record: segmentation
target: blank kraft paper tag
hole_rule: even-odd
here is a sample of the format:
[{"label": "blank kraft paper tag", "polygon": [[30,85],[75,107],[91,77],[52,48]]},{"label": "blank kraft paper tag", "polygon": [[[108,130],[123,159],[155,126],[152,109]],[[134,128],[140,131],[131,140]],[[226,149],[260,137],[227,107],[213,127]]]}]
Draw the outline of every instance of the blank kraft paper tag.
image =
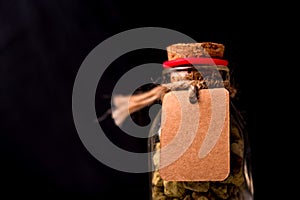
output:
[{"label": "blank kraft paper tag", "polygon": [[203,89],[199,91],[199,102],[192,104],[189,100],[188,91],[171,91],[164,96],[162,107],[161,136],[160,167],[160,174],[163,179],[169,181],[219,181],[223,180],[229,175],[230,167],[230,155],[229,126],[229,94],[227,90],[223,88],[217,88],[213,89]]}]

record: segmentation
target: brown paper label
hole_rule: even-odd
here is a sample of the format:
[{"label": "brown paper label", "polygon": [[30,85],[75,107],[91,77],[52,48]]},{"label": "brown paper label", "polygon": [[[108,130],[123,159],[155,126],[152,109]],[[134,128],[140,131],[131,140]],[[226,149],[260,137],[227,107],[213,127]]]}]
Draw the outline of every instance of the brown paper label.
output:
[{"label": "brown paper label", "polygon": [[160,140],[161,143],[159,169],[161,177],[165,180],[174,181],[219,181],[223,180],[229,175],[230,167],[229,118],[229,94],[227,90],[223,88],[216,88],[214,89],[203,89],[199,91],[199,102],[194,104],[189,101],[188,91],[171,91],[164,96],[162,107],[161,135]]}]

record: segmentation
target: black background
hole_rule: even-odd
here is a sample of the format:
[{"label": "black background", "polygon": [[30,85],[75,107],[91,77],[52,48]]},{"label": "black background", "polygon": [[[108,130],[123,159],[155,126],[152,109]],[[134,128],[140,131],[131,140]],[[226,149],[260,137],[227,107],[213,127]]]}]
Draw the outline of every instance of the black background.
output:
[{"label": "black background", "polygon": [[[0,152],[1,159],[0,174],[1,188],[0,197],[5,195],[27,197],[43,199],[47,197],[78,197],[82,199],[112,199],[116,198],[137,199],[148,199],[148,174],[133,174],[120,172],[107,167],[98,161],[85,149],[77,134],[72,117],[72,89],[76,74],[82,62],[92,49],[104,40],[120,32],[133,28],[149,26],[168,28],[179,31],[199,41],[210,41],[223,43],[226,49],[225,56],[230,62],[238,89],[239,106],[246,120],[252,147],[254,184],[256,199],[262,199],[265,188],[267,166],[257,161],[262,159],[267,163],[269,158],[262,143],[263,128],[259,128],[267,111],[261,109],[266,100],[257,96],[259,89],[252,86],[263,79],[264,73],[256,73],[253,80],[253,66],[257,65],[256,61],[263,54],[260,50],[258,41],[269,36],[259,28],[265,20],[255,18],[262,8],[251,4],[244,5],[236,3],[233,7],[225,3],[183,2],[177,6],[175,2],[164,3],[151,1],[139,2],[97,0],[62,0],[18,1],[0,0],[0,94],[1,128]],[[115,82],[127,70],[138,64],[150,62],[162,62],[167,59],[165,52],[153,51],[146,51],[126,56],[114,64],[101,80],[101,87],[96,95],[98,99],[96,103],[99,116],[109,108],[109,99],[101,97],[110,94]],[[130,140],[115,127],[110,119],[106,119],[102,124],[112,129],[110,137],[116,144],[134,151],[145,151],[145,141]],[[257,59],[252,59],[254,51]]]}]

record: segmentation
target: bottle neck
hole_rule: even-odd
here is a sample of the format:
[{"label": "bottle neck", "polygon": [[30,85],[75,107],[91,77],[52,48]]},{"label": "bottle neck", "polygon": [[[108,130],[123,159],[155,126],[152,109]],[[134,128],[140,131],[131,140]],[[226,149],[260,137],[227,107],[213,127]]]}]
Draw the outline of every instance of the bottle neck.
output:
[{"label": "bottle neck", "polygon": [[171,83],[181,81],[188,81],[195,80],[202,81],[207,89],[214,88],[218,88],[222,87],[229,88],[230,86],[230,78],[229,69],[227,66],[219,65],[198,65],[194,66],[184,66],[169,68],[164,69],[163,72],[163,81],[166,83]]}]

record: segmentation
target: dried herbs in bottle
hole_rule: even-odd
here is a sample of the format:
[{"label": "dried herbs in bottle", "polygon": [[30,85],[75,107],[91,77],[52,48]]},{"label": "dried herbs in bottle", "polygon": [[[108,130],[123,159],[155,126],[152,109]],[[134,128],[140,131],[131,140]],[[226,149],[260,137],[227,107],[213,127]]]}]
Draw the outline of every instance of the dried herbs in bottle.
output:
[{"label": "dried herbs in bottle", "polygon": [[[254,196],[250,158],[250,144],[249,146],[247,131],[244,125],[244,121],[235,105],[235,97],[236,89],[231,85],[230,74],[230,63],[223,58],[224,49],[224,45],[210,42],[202,42],[204,43],[176,44],[167,47],[168,59],[163,65],[162,75],[164,80],[163,83],[167,88],[161,98],[161,102],[163,103],[167,94],[173,91],[185,91],[189,98],[186,98],[187,103],[194,104],[208,97],[199,95],[207,90],[211,90],[225,88],[229,95],[229,100],[228,104],[229,110],[229,116],[228,125],[229,129],[228,148],[229,160],[228,173],[224,178],[217,180],[211,180],[207,179],[203,180],[187,180],[190,178],[179,180],[186,175],[197,176],[197,169],[202,169],[206,170],[205,166],[198,166],[198,168],[187,166],[175,166],[169,169],[185,169],[186,167],[187,172],[182,172],[177,170],[165,172],[161,167],[162,157],[161,151],[162,145],[162,126],[166,126],[162,117],[163,107],[152,122],[148,146],[150,152],[154,152],[149,159],[149,167],[154,170],[150,174],[150,199],[153,200],[215,200],[219,199],[238,200],[253,200]],[[166,180],[162,178],[161,173],[167,174],[170,179]],[[172,115],[172,112],[167,112],[163,117],[169,118],[165,115]],[[184,165],[184,162],[180,162],[173,165]],[[197,121],[188,121],[188,123],[200,123]],[[214,169],[209,169],[209,173],[213,173]],[[177,127],[169,122],[168,126],[172,126]],[[182,176],[177,176],[176,173],[183,174]],[[193,116],[193,113],[188,114]]]}]

